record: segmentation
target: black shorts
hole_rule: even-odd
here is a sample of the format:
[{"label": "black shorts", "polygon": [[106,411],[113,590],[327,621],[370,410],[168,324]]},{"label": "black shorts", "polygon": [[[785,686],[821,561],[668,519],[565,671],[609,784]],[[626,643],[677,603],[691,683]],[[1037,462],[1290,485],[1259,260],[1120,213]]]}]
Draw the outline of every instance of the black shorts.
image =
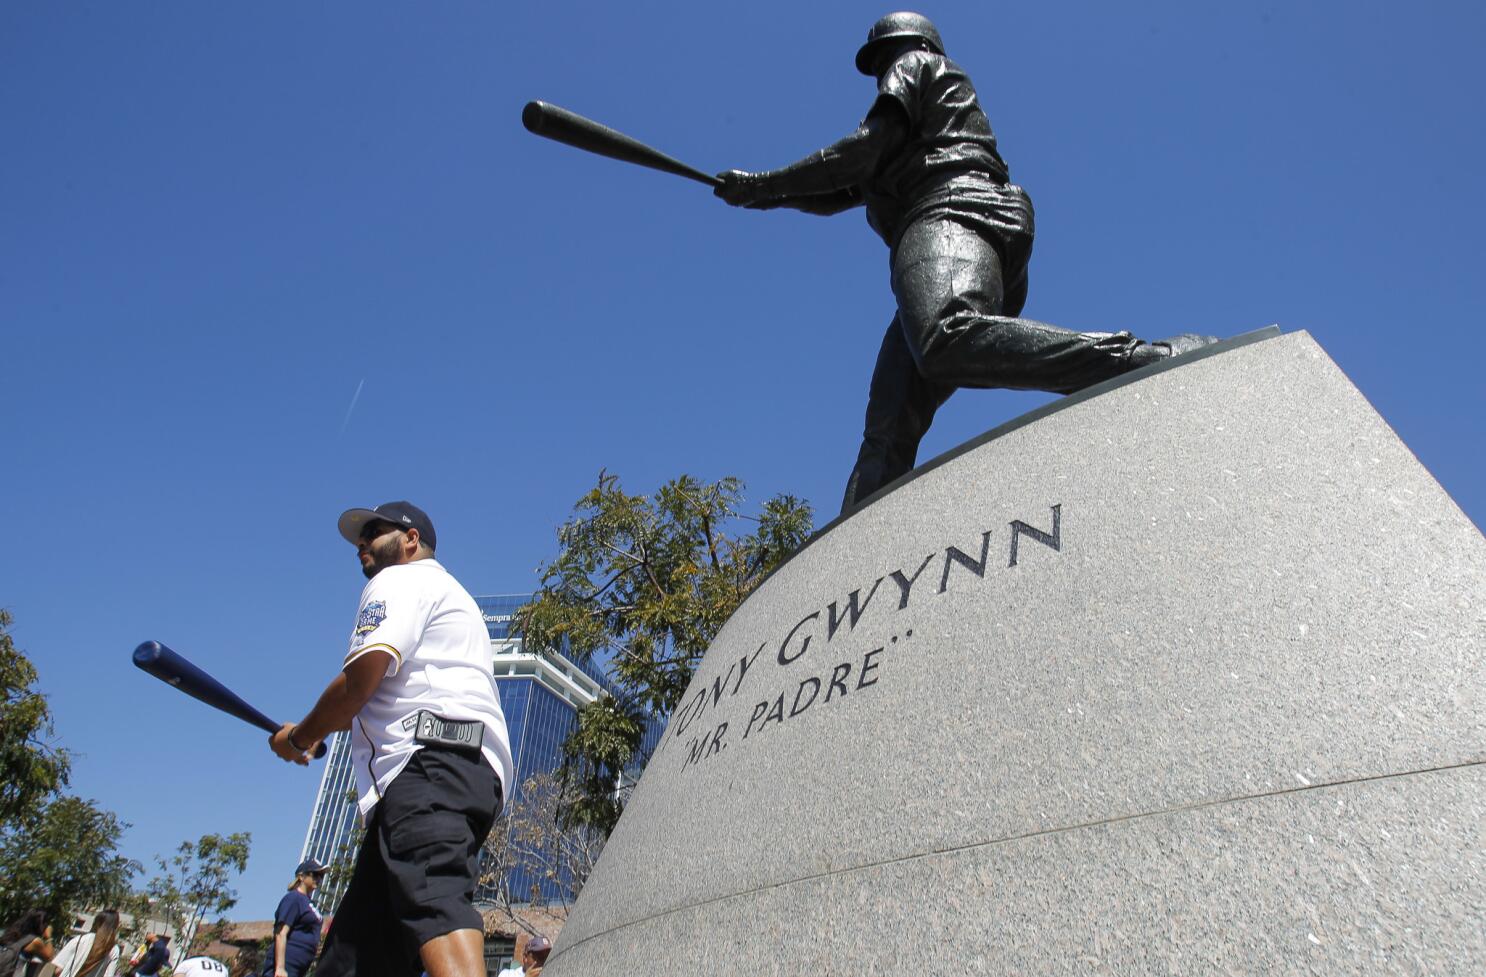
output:
[{"label": "black shorts", "polygon": [[369,823],[347,891],[334,917],[315,973],[319,977],[413,977],[423,969],[418,950],[428,940],[462,929],[483,930],[483,921],[471,903],[479,875],[479,853],[501,807],[502,793],[498,776],[480,754],[426,747],[418,751],[387,788]]}]

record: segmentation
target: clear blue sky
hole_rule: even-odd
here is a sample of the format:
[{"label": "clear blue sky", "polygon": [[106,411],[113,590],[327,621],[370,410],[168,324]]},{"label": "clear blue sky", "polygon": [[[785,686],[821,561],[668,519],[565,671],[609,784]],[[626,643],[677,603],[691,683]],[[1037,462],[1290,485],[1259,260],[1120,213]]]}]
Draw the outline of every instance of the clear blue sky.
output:
[{"label": "clear blue sky", "polygon": [[[614,125],[706,170],[779,166],[849,131],[873,97],[851,56],[884,6],[844,3],[675,4],[30,2],[0,5],[0,333],[4,538],[0,596],[55,708],[61,742],[81,752],[73,786],[133,822],[125,848],[143,860],[207,831],[252,830],[255,845],[237,917],[268,917],[299,852],[317,776],[274,759],[260,734],[177,695],[131,668],[128,652],[146,637],[172,644],[276,716],[298,718],[339,663],[363,578],[333,524],[343,507],[411,497],[436,520],[442,561],[476,593],[529,590],[573,501],[605,467],[638,491],[680,472],[744,477],[753,500],[789,490],[832,517],[856,449],[868,376],[891,307],[885,251],[856,212],[829,219],[730,210],[697,185],[532,138],[518,124],[523,102],[542,97]],[[1274,322],[1313,334],[1479,526],[1485,517],[1482,345],[1484,8],[1476,3],[993,3],[965,1],[925,7],[977,84],[1015,178],[1032,192],[1039,218],[1028,315],[1072,327],[1236,334]],[[967,390],[946,407],[925,445],[925,459],[1049,398]]]}]

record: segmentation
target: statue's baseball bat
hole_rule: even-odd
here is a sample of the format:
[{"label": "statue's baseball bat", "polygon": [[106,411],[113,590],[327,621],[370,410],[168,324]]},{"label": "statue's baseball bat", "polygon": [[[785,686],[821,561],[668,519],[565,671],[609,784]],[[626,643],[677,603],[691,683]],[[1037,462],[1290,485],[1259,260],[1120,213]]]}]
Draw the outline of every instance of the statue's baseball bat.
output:
[{"label": "statue's baseball bat", "polygon": [[522,121],[526,129],[535,134],[600,155],[685,177],[715,187],[722,184],[717,178],[693,168],[645,144],[601,124],[565,109],[542,101],[531,101],[523,108]]},{"label": "statue's baseball bat", "polygon": [[[133,662],[139,668],[196,699],[271,733],[277,733],[281,727],[192,663],[157,641],[145,641],[133,651]],[[323,741],[317,745],[314,755],[317,759],[327,752],[326,746]]]}]

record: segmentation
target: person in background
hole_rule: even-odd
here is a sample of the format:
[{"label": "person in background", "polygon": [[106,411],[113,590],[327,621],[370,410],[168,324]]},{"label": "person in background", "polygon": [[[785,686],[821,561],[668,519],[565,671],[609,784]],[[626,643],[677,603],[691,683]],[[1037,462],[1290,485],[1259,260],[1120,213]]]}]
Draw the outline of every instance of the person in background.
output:
[{"label": "person in background", "polygon": [[213,957],[201,955],[188,958],[180,962],[172,971],[172,977],[228,977],[228,967]]},{"label": "person in background", "polygon": [[155,977],[170,960],[169,936],[160,934],[150,934],[155,938],[151,940],[147,937],[148,947],[136,966],[135,971],[135,977]]},{"label": "person in background", "polygon": [[134,971],[148,947],[148,937],[154,934],[145,933],[145,938],[124,961],[118,972],[125,977],[133,977]]},{"label": "person in background", "polygon": [[119,925],[119,913],[111,908],[95,914],[91,931],[77,936],[68,942],[52,961],[55,968],[54,977],[114,977],[120,956],[120,949],[117,944],[117,933]]},{"label": "person in background", "polygon": [[537,934],[528,940],[523,951],[523,961],[525,968],[525,977],[539,977],[551,950],[551,942],[545,937]]},{"label": "person in background", "polygon": [[309,899],[323,881],[327,868],[312,857],[299,863],[294,881],[279,903],[274,916],[273,943],[265,957],[261,974],[265,977],[301,977],[314,960],[319,947],[322,919]]},{"label": "person in background", "polygon": [[0,935],[0,977],[11,977],[11,973],[23,973],[22,964],[29,964],[30,960],[50,961],[55,952],[51,941],[52,929],[43,909],[31,909],[16,920]]},{"label": "person in background", "polygon": [[131,955],[123,969],[123,974],[132,975],[146,953],[149,947],[156,938],[156,934],[147,932],[144,936],[143,941]]}]

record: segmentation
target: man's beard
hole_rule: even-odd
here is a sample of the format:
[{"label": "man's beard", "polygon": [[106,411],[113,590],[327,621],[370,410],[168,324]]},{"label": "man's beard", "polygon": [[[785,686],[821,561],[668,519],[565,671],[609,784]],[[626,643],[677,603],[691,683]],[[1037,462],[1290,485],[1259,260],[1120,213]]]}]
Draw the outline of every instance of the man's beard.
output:
[{"label": "man's beard", "polygon": [[371,557],[371,563],[363,566],[363,575],[369,579],[388,566],[398,565],[400,559],[402,538],[400,534],[388,534],[368,547],[368,552]]}]

